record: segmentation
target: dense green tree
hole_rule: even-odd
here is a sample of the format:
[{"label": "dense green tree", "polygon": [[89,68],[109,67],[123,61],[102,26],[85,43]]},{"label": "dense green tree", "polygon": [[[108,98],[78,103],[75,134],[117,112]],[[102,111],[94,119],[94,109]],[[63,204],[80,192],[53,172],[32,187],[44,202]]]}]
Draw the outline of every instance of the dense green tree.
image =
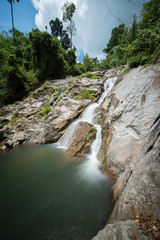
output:
[{"label": "dense green tree", "polygon": [[132,27],[132,40],[135,40],[137,35],[138,27],[138,25],[136,21],[136,14],[133,18]]},{"label": "dense green tree", "polygon": [[158,0],[149,0],[149,1],[143,4],[142,15],[141,27],[144,28],[148,28],[149,26],[149,28],[157,25],[157,23],[160,23],[160,1]]},{"label": "dense green tree", "polygon": [[98,70],[99,61],[98,61],[97,57],[93,58],[92,57],[93,69],[94,70]]},{"label": "dense green tree", "polygon": [[53,36],[46,32],[42,32],[37,29],[34,30],[31,30],[33,31],[29,33],[30,38],[33,61],[34,69],[38,69],[40,73],[40,78],[43,79],[47,78],[51,79],[52,78],[61,77],[65,75],[66,69],[66,62],[63,55],[63,50],[58,39],[53,37]]},{"label": "dense green tree", "polygon": [[91,71],[93,68],[93,64],[92,57],[91,59],[87,53],[86,53],[85,57],[84,55],[83,63],[85,71]]},{"label": "dense green tree", "polygon": [[61,21],[57,18],[55,20],[51,20],[49,23],[51,28],[51,31],[52,35],[58,38],[60,42],[62,47],[66,50],[68,50],[71,46],[71,42],[68,34],[66,30],[63,30],[63,25]]},{"label": "dense green tree", "polygon": [[71,47],[72,49],[72,39],[74,35],[75,37],[76,31],[75,23],[73,19],[73,15],[76,9],[75,5],[73,4],[75,3],[70,2],[72,3],[66,2],[68,3],[65,3],[62,9],[63,11],[63,21],[65,22],[69,22],[69,25],[67,27],[67,31],[68,31],[70,35]]},{"label": "dense green tree", "polygon": [[84,73],[85,71],[84,66],[81,62],[77,62],[74,67],[74,75],[80,75]]},{"label": "dense green tree", "polygon": [[73,48],[67,51],[66,52],[65,58],[68,66],[67,69],[67,74],[70,75],[75,75],[75,70],[76,60],[76,56],[75,52],[76,50],[77,49]]},{"label": "dense green tree", "polygon": [[2,104],[11,103],[17,100],[21,100],[27,93],[35,88],[39,84],[44,80],[48,79],[52,79],[64,77],[67,73],[70,74],[75,74],[76,55],[74,49],[67,51],[61,47],[59,40],[55,37],[46,32],[42,32],[37,29],[33,29],[29,34],[29,36],[22,33],[15,29],[15,43],[13,46],[13,39],[11,35],[3,31],[0,35],[0,105]]},{"label": "dense green tree", "polygon": [[132,25],[131,27],[127,27],[123,24],[118,27],[113,29],[112,32],[111,38],[104,51],[107,54],[105,62],[107,68],[114,67],[128,63],[129,63],[130,67],[136,67],[139,65],[149,64],[157,61],[160,57],[160,0],[149,0],[147,3],[143,4],[142,17],[141,21],[138,24],[134,15]]},{"label": "dense green tree", "polygon": [[10,102],[14,101],[21,100],[23,97],[27,92],[26,84],[27,82],[27,78],[23,73],[21,70],[20,66],[18,63],[17,58],[16,60],[16,55],[12,54],[10,54],[8,58],[9,67],[8,72],[8,76],[7,87],[9,92],[8,93],[10,97]]},{"label": "dense green tree", "polygon": [[120,24],[119,27],[117,27],[113,28],[111,35],[111,37],[107,45],[107,46],[108,47],[103,50],[105,53],[109,53],[110,50],[114,47],[118,45],[122,42],[124,33],[125,31],[125,26],[124,24]]},{"label": "dense green tree", "polygon": [[5,33],[7,32],[2,32],[0,35],[0,102],[7,103],[11,103],[17,100],[21,100],[25,94],[29,91],[30,87],[34,85],[35,84],[37,80],[35,75],[32,69],[31,62],[31,54],[30,50],[27,54],[27,49],[31,48],[30,47],[28,36],[26,36],[22,33],[15,29],[15,43],[13,47],[13,39],[10,34]]},{"label": "dense green tree", "polygon": [[68,50],[71,46],[71,42],[68,34],[66,30],[63,30],[61,36],[60,42],[62,47],[66,50]]},{"label": "dense green tree", "polygon": [[61,21],[57,18],[55,20],[51,20],[49,23],[51,28],[51,32],[53,36],[58,37],[62,35],[63,25]]}]

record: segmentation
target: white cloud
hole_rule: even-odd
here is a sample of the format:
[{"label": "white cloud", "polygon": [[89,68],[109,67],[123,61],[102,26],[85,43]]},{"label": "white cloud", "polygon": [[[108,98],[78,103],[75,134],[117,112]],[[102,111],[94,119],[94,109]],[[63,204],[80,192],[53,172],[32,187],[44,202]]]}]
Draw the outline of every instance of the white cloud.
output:
[{"label": "white cloud", "polygon": [[86,13],[88,9],[88,7],[86,3],[87,2],[83,2],[79,9],[78,13],[79,13],[80,18],[85,19],[86,17]]},{"label": "white cloud", "polygon": [[[108,40],[109,40],[112,28],[120,24],[117,19],[113,18],[108,11],[105,4],[105,0],[68,0],[71,1],[76,5],[76,11],[74,15],[74,20],[76,25],[77,33],[73,40],[73,44],[75,45],[77,49],[82,49],[84,53],[88,53],[92,57],[104,58],[103,50],[106,46]],[[36,9],[37,13],[35,17],[35,23],[37,27],[41,30],[45,30],[45,26],[48,26],[48,31],[50,31],[49,22],[57,17],[62,21],[62,7],[67,0],[32,0],[33,5]],[[131,8],[129,8],[129,4],[128,0],[121,0],[121,4],[118,0],[112,0],[111,2],[107,1],[112,11],[116,14],[121,18],[122,16],[126,17],[131,16],[135,13],[135,9]]]}]

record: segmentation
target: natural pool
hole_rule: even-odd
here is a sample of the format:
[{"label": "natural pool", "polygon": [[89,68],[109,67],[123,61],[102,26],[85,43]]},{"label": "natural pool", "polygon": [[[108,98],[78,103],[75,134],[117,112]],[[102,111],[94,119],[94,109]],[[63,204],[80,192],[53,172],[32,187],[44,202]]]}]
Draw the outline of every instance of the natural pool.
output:
[{"label": "natural pool", "polygon": [[99,230],[103,228],[111,210],[110,188],[114,181],[106,177],[90,176],[91,172],[83,173],[85,166],[82,162],[69,161],[65,156],[63,151],[56,148],[53,144],[46,145],[22,147],[14,149],[6,153],[0,154],[0,239],[3,240],[90,240]]}]

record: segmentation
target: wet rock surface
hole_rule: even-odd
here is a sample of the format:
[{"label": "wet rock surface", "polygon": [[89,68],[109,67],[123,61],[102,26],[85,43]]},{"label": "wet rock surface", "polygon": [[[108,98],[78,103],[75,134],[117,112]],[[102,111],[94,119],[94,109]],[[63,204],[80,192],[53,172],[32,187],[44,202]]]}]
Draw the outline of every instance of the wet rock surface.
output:
[{"label": "wet rock surface", "polygon": [[100,158],[104,165],[104,169],[106,167],[110,169],[115,175],[117,178],[122,173],[123,173],[126,167],[132,161],[133,157],[143,142],[150,130],[150,128],[159,114],[160,110],[160,65],[154,65],[144,69],[141,67],[134,69],[129,73],[120,78],[120,81],[115,85],[113,89],[101,105],[98,113],[99,117],[99,121],[103,128],[103,143],[102,148],[100,154]]},{"label": "wet rock surface", "polygon": [[98,235],[91,240],[132,240],[130,239],[137,240],[152,240],[152,238],[145,235],[143,233],[137,223],[129,220],[125,221],[122,221],[114,224],[110,224],[106,225],[106,227],[97,234]]},{"label": "wet rock surface", "polygon": [[[86,106],[92,102],[96,101],[99,96],[103,90],[103,80],[96,79],[82,78],[84,79],[76,78],[70,78],[66,79],[49,81],[45,82],[42,86],[33,92],[31,92],[29,96],[22,101],[12,105],[2,107],[0,110],[0,150],[3,150],[7,148],[12,148],[20,144],[36,144],[56,142],[60,138],[67,128],[70,123],[79,116],[80,113],[84,110]],[[80,93],[91,90],[95,93],[91,95],[91,98],[84,97],[80,99],[78,97]]]},{"label": "wet rock surface", "polygon": [[79,122],[75,128],[72,135],[72,139],[70,141],[68,145],[68,147],[66,152],[69,157],[79,156],[83,156],[88,153],[89,153],[90,149],[90,147],[92,143],[95,138],[96,134],[96,129],[90,124],[86,122]]},{"label": "wet rock surface", "polygon": [[[112,189],[114,207],[109,220],[109,224],[101,231],[97,235],[93,240],[104,239],[160,239],[160,233],[155,224],[148,231],[144,231],[145,235],[141,232],[139,236],[138,223],[139,223],[138,216],[143,215],[143,219],[147,219],[147,216],[152,216],[155,222],[160,220],[160,181],[159,177],[160,169],[160,64],[156,64],[145,68],[140,67],[132,70],[127,75],[120,77],[110,93],[101,105],[97,114],[96,122],[101,122],[103,129],[103,141],[99,157],[101,161],[101,170],[109,169],[115,176],[117,180]],[[130,218],[136,220],[136,223],[129,220]],[[145,220],[140,224],[145,226]],[[134,232],[136,235],[129,235]]]}]

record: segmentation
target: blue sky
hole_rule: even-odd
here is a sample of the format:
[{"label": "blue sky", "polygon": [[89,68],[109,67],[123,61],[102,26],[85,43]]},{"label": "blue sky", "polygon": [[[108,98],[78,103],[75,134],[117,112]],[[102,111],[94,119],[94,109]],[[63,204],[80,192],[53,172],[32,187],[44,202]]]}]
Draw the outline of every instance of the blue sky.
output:
[{"label": "blue sky", "polygon": [[[88,54],[92,57],[98,57],[98,59],[104,58],[103,49],[105,48],[108,41],[111,35],[111,30],[118,25],[123,22],[127,24],[127,25],[131,25],[132,21],[132,16],[140,11],[142,4],[148,0],[132,0],[131,4],[128,0],[72,0],[76,7],[76,11],[74,15],[74,18],[77,30],[77,33],[73,40],[74,45],[75,45],[80,56],[79,60],[83,59],[83,52]],[[18,4],[15,0],[14,9],[14,16],[15,28],[23,32],[28,32],[32,30],[32,28],[38,28],[43,31],[46,25],[48,26],[48,31],[50,31],[49,24],[49,20],[57,18],[62,19],[62,7],[66,0],[21,0]],[[11,16],[10,3],[6,0],[0,0],[0,31],[4,30],[8,31],[11,27]],[[120,22],[119,17],[121,20]]]},{"label": "blue sky", "polygon": [[[32,3],[32,1],[28,0],[21,0],[18,4],[15,0],[15,3],[13,7],[14,13],[14,17],[15,27],[19,30],[23,32],[27,31],[28,32],[32,30],[32,28],[36,28],[35,19],[35,15],[37,12]],[[7,31],[12,28],[11,21],[11,10],[10,3],[6,0],[0,0],[0,28],[1,32],[3,30]]]}]

